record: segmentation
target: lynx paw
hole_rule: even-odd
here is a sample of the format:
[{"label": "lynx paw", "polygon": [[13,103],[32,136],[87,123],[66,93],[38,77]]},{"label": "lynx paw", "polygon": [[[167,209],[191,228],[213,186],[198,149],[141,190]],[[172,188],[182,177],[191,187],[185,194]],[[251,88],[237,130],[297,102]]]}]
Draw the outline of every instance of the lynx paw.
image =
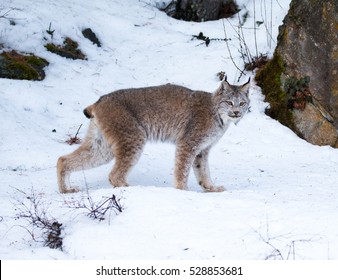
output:
[{"label": "lynx paw", "polygon": [[112,176],[109,177],[109,182],[111,183],[113,187],[127,187],[130,185],[123,179],[119,179],[119,178],[117,179]]},{"label": "lynx paw", "polygon": [[79,192],[79,188],[77,187],[72,187],[70,188],[64,188],[61,190],[59,191],[62,193],[74,193]]},{"label": "lynx paw", "polygon": [[185,186],[176,186],[176,189],[187,191],[189,189]]},{"label": "lynx paw", "polygon": [[207,192],[222,192],[226,190],[223,186],[203,186],[203,187],[206,193]]}]

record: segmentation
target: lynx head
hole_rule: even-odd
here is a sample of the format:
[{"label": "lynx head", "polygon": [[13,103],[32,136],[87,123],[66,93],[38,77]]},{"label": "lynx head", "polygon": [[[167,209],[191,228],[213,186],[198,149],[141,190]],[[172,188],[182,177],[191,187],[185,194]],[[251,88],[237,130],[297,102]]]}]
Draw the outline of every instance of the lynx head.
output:
[{"label": "lynx head", "polygon": [[226,79],[222,82],[220,86],[216,91],[214,97],[218,111],[223,121],[231,120],[236,123],[239,121],[246,112],[248,110],[250,101],[248,96],[250,85],[250,78],[245,84],[237,86],[238,85],[233,85],[229,84]]}]

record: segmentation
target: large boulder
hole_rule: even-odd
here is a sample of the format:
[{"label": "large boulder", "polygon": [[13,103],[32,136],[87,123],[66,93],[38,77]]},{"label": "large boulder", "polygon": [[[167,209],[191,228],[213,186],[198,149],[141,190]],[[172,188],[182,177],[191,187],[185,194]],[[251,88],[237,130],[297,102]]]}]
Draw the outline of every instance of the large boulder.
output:
[{"label": "large boulder", "polygon": [[238,5],[237,5],[235,0],[173,0],[167,7],[163,9],[167,14],[177,19],[183,19],[181,20],[201,22],[212,20],[217,20],[217,19],[230,17],[235,14],[239,11]]},{"label": "large boulder", "polygon": [[[338,140],[338,42],[337,38],[338,30],[337,14],[338,8],[338,1],[334,0],[317,1],[313,0],[292,0],[289,11],[279,31],[278,42],[274,57],[268,65],[257,74],[257,80],[271,105],[268,113],[292,129],[299,135],[311,143],[318,145],[329,145],[337,148]],[[304,95],[312,97],[304,99]],[[307,83],[300,83],[306,79]],[[299,99],[304,100],[300,104]]]}]

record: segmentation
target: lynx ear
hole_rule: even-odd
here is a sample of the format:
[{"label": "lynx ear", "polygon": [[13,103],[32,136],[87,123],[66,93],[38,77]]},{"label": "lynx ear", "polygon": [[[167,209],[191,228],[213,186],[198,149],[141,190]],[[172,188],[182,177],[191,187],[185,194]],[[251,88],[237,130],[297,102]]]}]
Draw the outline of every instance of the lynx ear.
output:
[{"label": "lynx ear", "polygon": [[220,86],[217,90],[216,93],[219,95],[223,94],[224,90],[225,91],[231,90],[231,86],[227,81],[227,76],[225,76],[223,81],[222,82]]},{"label": "lynx ear", "polygon": [[247,94],[249,93],[250,85],[251,78],[249,77],[248,81],[240,87],[241,89],[241,91],[245,92]]}]

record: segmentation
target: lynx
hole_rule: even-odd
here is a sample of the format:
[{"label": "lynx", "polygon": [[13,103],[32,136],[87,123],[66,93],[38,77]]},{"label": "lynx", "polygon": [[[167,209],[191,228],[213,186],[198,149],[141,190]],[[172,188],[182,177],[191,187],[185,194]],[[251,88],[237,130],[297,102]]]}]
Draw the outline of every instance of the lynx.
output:
[{"label": "lynx", "polygon": [[225,79],[213,94],[201,91],[194,91],[184,87],[170,84],[152,87],[119,90],[103,96],[95,103],[84,109],[85,116],[90,119],[89,129],[81,146],[71,154],[59,157],[57,164],[58,185],[60,193],[70,193],[79,191],[77,187],[67,187],[66,183],[71,172],[95,167],[109,162],[114,158],[115,162],[109,177],[110,183],[115,187],[128,186],[126,179],[130,170],[137,162],[147,141],[157,140],[173,142],[176,146],[174,176],[175,185],[177,189],[187,189],[187,180],[189,172],[192,166],[200,186],[207,192],[219,192],[225,189],[221,186],[215,186],[210,178],[208,162],[208,156],[210,149],[223,135],[231,122],[237,123],[241,119],[248,109],[250,101],[248,95],[251,81],[239,86],[229,84]]}]

